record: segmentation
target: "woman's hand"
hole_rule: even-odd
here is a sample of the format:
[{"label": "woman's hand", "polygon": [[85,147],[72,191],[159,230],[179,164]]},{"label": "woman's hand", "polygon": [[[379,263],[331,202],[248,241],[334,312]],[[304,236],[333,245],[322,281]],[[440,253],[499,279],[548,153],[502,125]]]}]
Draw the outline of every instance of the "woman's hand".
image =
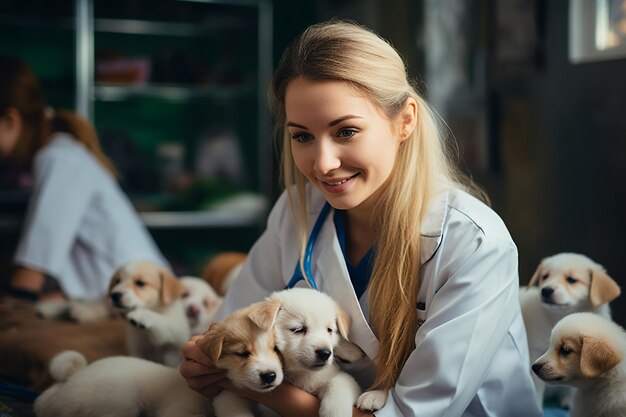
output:
[{"label": "woman's hand", "polygon": [[210,362],[208,358],[200,349],[197,343],[204,336],[198,335],[191,338],[184,346],[182,352],[183,352],[184,360],[180,367],[180,373],[186,380],[188,386],[192,389],[209,398],[216,396],[222,389],[220,383],[223,383],[226,378],[226,371],[217,368]]}]

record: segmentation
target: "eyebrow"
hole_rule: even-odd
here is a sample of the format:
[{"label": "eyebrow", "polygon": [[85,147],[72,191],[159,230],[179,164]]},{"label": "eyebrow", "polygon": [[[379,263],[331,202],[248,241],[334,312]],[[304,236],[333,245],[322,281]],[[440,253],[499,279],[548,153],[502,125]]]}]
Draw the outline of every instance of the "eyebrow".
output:
[{"label": "eyebrow", "polygon": [[[327,126],[332,127],[346,120],[358,118],[356,119],[362,119],[363,117],[355,115],[346,115],[332,121]],[[302,125],[298,124],[294,122],[289,121],[285,124],[290,127],[295,127],[303,129],[308,130],[308,128]]]}]

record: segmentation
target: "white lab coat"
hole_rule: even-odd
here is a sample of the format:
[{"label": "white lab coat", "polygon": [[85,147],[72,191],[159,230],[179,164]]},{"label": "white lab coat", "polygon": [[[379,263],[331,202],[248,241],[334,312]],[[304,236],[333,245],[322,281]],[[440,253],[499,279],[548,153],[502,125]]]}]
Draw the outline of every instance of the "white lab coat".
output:
[{"label": "white lab coat", "polygon": [[35,155],[33,170],[33,188],[26,217],[14,261],[18,265],[39,270],[57,279],[63,291],[71,298],[98,298],[106,295],[109,283],[115,269],[131,260],[146,259],[168,267],[168,263],[156,246],[135,210],[114,179],[84,146],[66,133],[56,133],[50,139],[49,143]]},{"label": "white lab coat", "polygon": [[[422,280],[416,312],[421,327],[407,330],[415,333],[415,349],[408,359],[384,407],[375,413],[379,417],[402,416],[430,417],[439,416],[539,417],[541,413],[530,375],[526,337],[518,300],[517,250],[503,222],[492,210],[465,192],[454,190],[436,196],[422,226]],[[293,273],[299,254],[299,246],[289,212],[286,195],[282,195],[272,211],[266,230],[250,251],[248,259],[228,293],[219,316],[223,317],[238,308],[263,299],[273,291],[283,289]],[[371,359],[376,357],[378,342],[368,323],[367,292],[358,300],[353,290],[339,243],[331,212],[323,225],[313,252],[312,271],[319,289],[333,297],[351,316],[350,340],[359,345]],[[321,193],[309,188],[310,229],[324,202]],[[372,381],[363,373],[355,376],[364,388]]]}]

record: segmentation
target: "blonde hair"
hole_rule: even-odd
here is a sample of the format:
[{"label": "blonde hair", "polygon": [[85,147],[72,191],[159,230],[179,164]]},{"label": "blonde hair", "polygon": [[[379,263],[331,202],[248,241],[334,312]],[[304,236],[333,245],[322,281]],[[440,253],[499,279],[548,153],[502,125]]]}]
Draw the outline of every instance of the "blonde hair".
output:
[{"label": "blonde hair", "polygon": [[93,154],[98,161],[113,177],[118,177],[118,173],[113,164],[105,154],[101,148],[99,140],[94,128],[86,119],[69,110],[58,110],[47,116],[47,107],[42,89],[36,76],[25,62],[15,57],[7,56],[0,56],[0,116],[4,116],[11,108],[16,109],[22,119],[22,131],[14,153],[17,158],[30,162],[37,150],[44,146],[49,135],[53,132],[62,131],[70,134]]},{"label": "blonde hair", "polygon": [[[443,189],[460,188],[481,196],[481,192],[455,168],[443,142],[434,112],[409,82],[403,60],[389,43],[371,31],[351,22],[333,20],[311,26],[287,48],[272,81],[269,96],[276,120],[277,137],[282,137],[282,174],[293,218],[297,228],[302,253],[305,247],[308,227],[305,176],[297,170],[291,156],[291,141],[285,126],[285,91],[290,81],[299,78],[311,80],[337,80],[346,82],[377,106],[391,121],[405,108],[408,98],[412,97],[417,102],[417,124],[410,137],[401,143],[391,175],[387,182],[383,196],[376,205],[372,216],[377,237],[375,242],[376,254],[371,278],[368,286],[370,319],[379,341],[377,374],[372,387],[388,389],[394,386],[403,367],[414,346],[414,337],[417,326],[416,305],[420,282],[420,228],[433,196]],[[297,193],[297,203],[292,193],[293,187]]]}]

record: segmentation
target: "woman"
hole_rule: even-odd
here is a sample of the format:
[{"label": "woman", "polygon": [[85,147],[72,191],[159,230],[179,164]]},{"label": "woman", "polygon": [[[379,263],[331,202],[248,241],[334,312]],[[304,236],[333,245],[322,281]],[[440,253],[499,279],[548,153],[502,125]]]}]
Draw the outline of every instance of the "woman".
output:
[{"label": "woman", "polygon": [[33,188],[25,221],[14,261],[16,269],[9,282],[10,290],[14,295],[34,299],[63,295],[70,298],[98,298],[106,294],[109,281],[115,269],[133,259],[150,259],[162,265],[168,265],[129,201],[116,183],[116,171],[101,149],[94,129],[88,122],[70,111],[54,111],[46,106],[42,90],[35,75],[25,63],[13,57],[0,57],[0,157],[16,159],[31,165],[33,172]]},{"label": "woman", "polygon": [[[312,253],[312,276],[320,290],[332,296],[353,317],[350,337],[376,364],[374,379],[358,374],[361,386],[388,392],[385,405],[375,413],[379,416],[541,416],[530,377],[525,332],[518,302],[517,250],[499,216],[471,194],[481,195],[454,169],[445,152],[432,111],[407,80],[404,62],[391,46],[372,32],[351,23],[331,22],[311,26],[285,52],[273,80],[270,95],[278,126],[283,133],[283,171],[286,191],[273,208],[265,233],[259,239],[226,297],[220,316],[263,298],[288,284],[295,265],[304,259],[307,237],[326,202],[334,209],[323,222]],[[180,369],[190,387],[211,397],[222,388],[236,390],[206,359],[192,339],[184,348],[186,359]],[[286,383],[268,394],[238,392],[265,404],[281,415],[317,416],[318,399]],[[355,408],[353,415],[372,415]]]}]

